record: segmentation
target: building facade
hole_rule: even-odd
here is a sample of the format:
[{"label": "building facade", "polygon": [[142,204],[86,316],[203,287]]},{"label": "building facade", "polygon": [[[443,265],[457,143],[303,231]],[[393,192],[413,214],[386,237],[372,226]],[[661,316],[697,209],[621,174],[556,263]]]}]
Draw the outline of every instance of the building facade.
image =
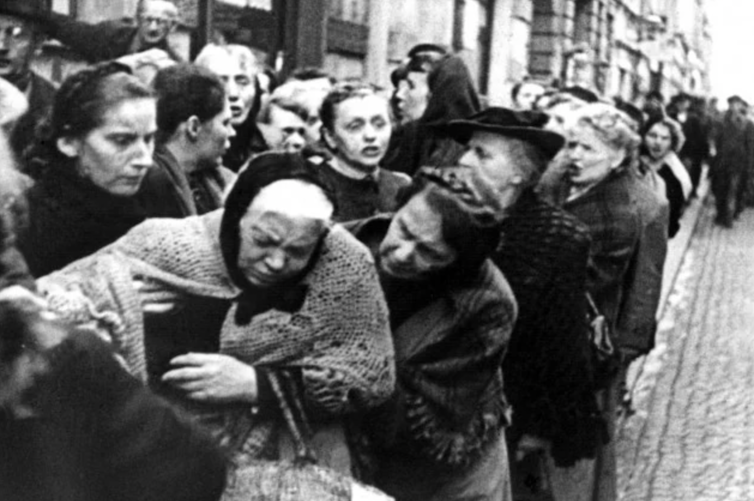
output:
[{"label": "building facade", "polygon": [[[704,0],[178,0],[182,17],[181,29],[174,35],[174,43],[188,59],[207,41],[228,41],[250,45],[265,64],[285,74],[298,67],[320,66],[339,78],[361,78],[388,87],[390,71],[402,61],[413,44],[430,42],[446,46],[465,60],[481,92],[494,104],[508,104],[511,86],[527,77],[549,85],[582,85],[605,95],[633,99],[653,88],[669,95],[682,90],[697,94],[709,93],[708,67],[711,43]],[[50,8],[90,22],[134,14],[139,0],[50,0]],[[47,44],[36,64],[58,81],[79,64],[75,56],[53,42]]]}]

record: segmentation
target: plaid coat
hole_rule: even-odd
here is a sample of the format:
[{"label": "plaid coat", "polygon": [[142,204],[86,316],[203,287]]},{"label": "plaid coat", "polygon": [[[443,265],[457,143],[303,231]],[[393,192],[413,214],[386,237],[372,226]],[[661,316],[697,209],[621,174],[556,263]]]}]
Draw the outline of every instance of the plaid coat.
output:
[{"label": "plaid coat", "polygon": [[638,209],[635,190],[636,181],[629,169],[613,173],[585,193],[564,203],[563,207],[583,222],[589,229],[592,242],[587,273],[587,289],[615,332],[618,318],[625,290],[625,278],[631,262],[640,242],[642,229],[642,220]]}]

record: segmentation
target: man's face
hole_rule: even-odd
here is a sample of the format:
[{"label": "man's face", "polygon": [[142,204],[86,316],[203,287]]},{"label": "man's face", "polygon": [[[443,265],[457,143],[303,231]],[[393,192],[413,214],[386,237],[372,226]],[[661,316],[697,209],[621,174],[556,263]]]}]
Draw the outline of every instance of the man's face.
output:
[{"label": "man's face", "polygon": [[230,146],[230,138],[235,137],[235,131],[231,125],[231,114],[229,106],[226,100],[224,109],[213,118],[199,125],[198,142],[198,162],[199,168],[214,168],[222,165],[222,157]]},{"label": "man's face", "polygon": [[174,5],[167,1],[161,0],[147,0],[144,3],[138,18],[138,35],[140,40],[143,45],[149,47],[154,46],[163,42],[171,31],[174,25],[176,9]]},{"label": "man's face", "polygon": [[12,79],[14,77],[24,74],[28,69],[30,61],[34,51],[34,35],[31,26],[23,20],[10,16],[0,14],[0,77]]},{"label": "man's face", "polygon": [[406,79],[400,81],[395,94],[395,98],[399,109],[403,118],[407,121],[417,120],[422,117],[428,105],[430,94],[430,90],[428,84],[428,74],[423,72],[409,72]]},{"label": "man's face", "polygon": [[420,280],[437,271],[447,268],[457,259],[457,253],[444,239],[442,229],[442,220],[439,214],[430,207],[423,194],[415,196],[395,214],[379,249],[379,265],[384,272],[394,277],[409,280]]},{"label": "man's face", "polygon": [[514,149],[516,140],[485,131],[475,131],[467,145],[467,150],[458,162],[462,167],[470,170],[472,184],[482,196],[483,200],[498,212],[503,211],[515,201],[519,192],[523,177],[521,173],[521,167],[516,164],[521,155],[516,155]]},{"label": "man's face", "polygon": [[218,75],[224,83],[227,97],[232,115],[232,124],[237,127],[243,124],[247,119],[253,104],[256,92],[255,83],[255,69],[244,66],[238,57],[234,57],[230,54],[225,53],[209,60],[206,66],[209,70]]}]

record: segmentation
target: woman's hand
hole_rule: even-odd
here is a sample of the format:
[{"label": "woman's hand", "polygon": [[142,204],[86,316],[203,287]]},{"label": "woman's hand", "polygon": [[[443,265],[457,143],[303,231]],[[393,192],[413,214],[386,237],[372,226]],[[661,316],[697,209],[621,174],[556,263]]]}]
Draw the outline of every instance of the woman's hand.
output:
[{"label": "woman's hand", "polygon": [[210,403],[221,403],[244,402],[252,404],[256,402],[257,396],[257,385],[256,372],[254,368],[230,356],[221,354],[190,353],[176,357],[171,360],[171,365],[176,367],[163,375],[162,381],[184,391],[189,399]]}]

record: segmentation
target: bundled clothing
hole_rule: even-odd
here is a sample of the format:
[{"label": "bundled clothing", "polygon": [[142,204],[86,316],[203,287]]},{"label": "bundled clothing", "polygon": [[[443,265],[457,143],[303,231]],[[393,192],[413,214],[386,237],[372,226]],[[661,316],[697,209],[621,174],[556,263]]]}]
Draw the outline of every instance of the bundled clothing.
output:
[{"label": "bundled clothing", "polygon": [[155,46],[142,46],[138,38],[138,24],[136,19],[128,17],[121,18],[116,20],[109,20],[94,24],[76,20],[68,16],[53,12],[46,12],[34,17],[34,21],[38,24],[47,35],[58,40],[84,58],[90,63],[94,63],[112,60],[127,55],[155,48],[165,51],[176,63],[183,60],[165,39]]},{"label": "bundled clothing", "polygon": [[208,213],[222,207],[224,193],[236,178],[234,173],[222,166],[198,170],[194,172],[187,173],[167,147],[159,144],[154,153],[154,166],[147,172],[139,197],[146,213],[151,217],[168,217],[177,218]]},{"label": "bundled clothing", "polygon": [[[390,311],[396,354],[397,386],[390,402],[378,412],[367,417],[366,421],[373,430],[377,460],[376,485],[399,500],[499,499],[507,488],[507,461],[501,434],[503,427],[508,424],[508,406],[504,397],[501,365],[517,313],[516,303],[511,289],[502,275],[488,259],[474,272],[464,274],[452,267],[426,280],[404,281],[383,274],[382,281]],[[389,216],[380,216],[353,224],[350,229],[375,253],[390,224]]]},{"label": "bundled clothing", "polygon": [[116,240],[145,219],[146,213],[137,196],[123,197],[112,195],[76,173],[73,167],[68,165],[50,166],[45,167],[33,186],[27,192],[29,211],[29,227],[19,235],[18,247],[25,257],[33,275],[38,277],[59,269],[76,260],[89,255]]},{"label": "bundled clothing", "polygon": [[386,169],[405,173],[411,176],[421,167],[455,165],[465,151],[464,146],[457,142],[444,130],[444,125],[453,120],[467,118],[481,110],[480,101],[468,69],[458,56],[447,56],[441,60],[428,76],[428,84],[431,95],[425,111],[421,118],[399,127],[394,130],[383,164]]},{"label": "bundled clothing", "polygon": [[[6,501],[58,500],[63,501],[92,501],[106,499],[121,501],[151,500],[214,501],[219,499],[225,484],[227,461],[215,445],[165,402],[152,394],[122,368],[106,343],[90,331],[67,329],[63,342],[42,352],[49,365],[23,397],[34,414],[22,417],[0,410],[0,498]],[[60,329],[65,328],[37,318],[35,328]]]},{"label": "bundled clothing", "polygon": [[[199,308],[203,299],[229,303],[215,336],[220,351],[258,369],[259,388],[282,379],[291,381],[291,393],[311,412],[337,419],[346,413],[366,409],[382,403],[392,393],[395,376],[387,310],[370,254],[344,230],[336,225],[325,237],[315,261],[297,283],[271,291],[242,289],[234,282],[220,247],[222,210],[202,216],[147,221],[107,248],[39,282],[53,306],[67,316],[109,325],[113,341],[133,373],[146,381],[148,368],[141,303],[149,297],[166,299],[181,308],[193,297],[192,308]],[[276,436],[283,423],[269,415],[254,415],[245,404],[199,405],[184,399],[183,405],[203,423],[232,454],[237,465],[274,455]],[[136,289],[134,280],[150,284],[151,293]]]},{"label": "bundled clothing", "polygon": [[379,168],[371,175],[367,174],[361,179],[356,179],[340,172],[327,161],[319,165],[310,164],[313,173],[329,188],[335,199],[336,209],[333,219],[337,221],[348,221],[367,218],[380,213],[392,212],[397,209],[397,196],[400,189],[410,184],[410,178],[404,174],[390,171]]},{"label": "bundled clothing", "polygon": [[590,241],[588,229],[575,217],[544,202],[532,191],[523,193],[501,224],[501,243],[491,258],[509,282],[519,305],[519,314],[503,365],[507,396],[514,410],[514,420],[506,436],[512,451],[524,434],[546,439],[551,443],[551,454],[557,466],[572,466],[577,460],[593,457],[598,443],[603,439],[604,425],[597,406],[587,333],[585,291]]}]

